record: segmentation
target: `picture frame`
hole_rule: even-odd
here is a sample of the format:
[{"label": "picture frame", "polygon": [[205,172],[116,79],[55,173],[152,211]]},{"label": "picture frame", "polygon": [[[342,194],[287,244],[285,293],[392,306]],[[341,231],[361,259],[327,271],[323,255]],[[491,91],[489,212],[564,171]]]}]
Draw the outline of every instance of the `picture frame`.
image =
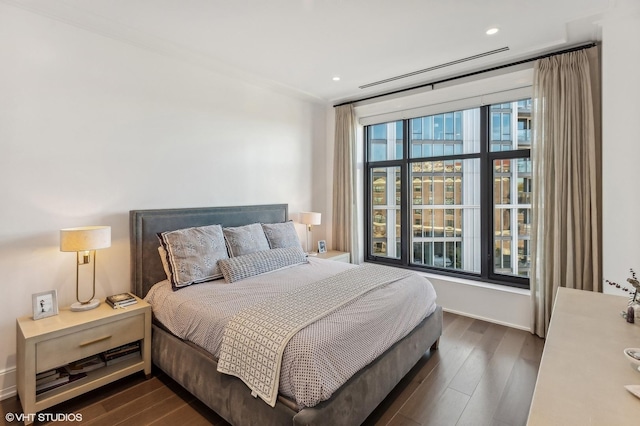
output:
[{"label": "picture frame", "polygon": [[327,252],[326,245],[326,241],[324,240],[319,240],[318,243],[318,253],[325,253]]},{"label": "picture frame", "polygon": [[33,319],[36,320],[56,315],[58,315],[57,290],[51,290],[45,292],[37,293],[32,295],[33,315]]}]

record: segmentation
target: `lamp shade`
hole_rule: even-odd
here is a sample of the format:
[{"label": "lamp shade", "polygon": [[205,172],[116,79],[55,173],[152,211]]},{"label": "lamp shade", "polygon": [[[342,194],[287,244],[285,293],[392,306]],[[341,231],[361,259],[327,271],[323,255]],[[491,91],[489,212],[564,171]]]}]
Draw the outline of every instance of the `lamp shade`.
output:
[{"label": "lamp shade", "polygon": [[111,226],[88,226],[86,227],[69,228],[60,230],[60,251],[65,252],[76,252],[93,250],[111,247]]},{"label": "lamp shade", "polygon": [[321,213],[313,212],[302,212],[300,213],[299,214],[299,219],[300,223],[307,225],[320,225],[321,223]]}]

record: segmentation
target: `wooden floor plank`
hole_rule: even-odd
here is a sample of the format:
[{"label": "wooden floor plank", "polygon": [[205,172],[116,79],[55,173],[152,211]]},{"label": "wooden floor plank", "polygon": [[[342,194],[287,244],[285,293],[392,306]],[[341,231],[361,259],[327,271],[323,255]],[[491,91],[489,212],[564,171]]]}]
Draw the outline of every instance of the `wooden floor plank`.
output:
[{"label": "wooden floor plank", "polygon": [[449,328],[447,334],[442,336],[439,352],[439,363],[437,367],[420,385],[400,410],[401,414],[423,424],[430,416],[430,412],[434,410],[437,403],[448,388],[452,380],[460,370],[475,347],[484,335],[468,329],[474,320],[464,321],[458,326],[452,324]]},{"label": "wooden floor plank", "polygon": [[[439,349],[422,358],[417,365],[419,369],[415,376],[420,379],[407,383],[402,381],[391,393],[389,397],[372,413],[364,424],[369,425],[373,424],[380,425],[384,424],[402,410],[407,401],[411,401],[411,396],[422,384],[440,364],[442,355],[456,348],[459,340],[467,333],[473,336],[478,336],[478,333],[468,331],[469,327],[473,324],[474,320],[470,318],[444,312],[443,317],[443,335],[448,338],[441,338]],[[405,410],[411,412],[414,408],[410,407]],[[425,391],[421,390],[420,395],[424,395]],[[436,380],[433,377],[429,380]],[[420,365],[423,361],[424,365]]]},{"label": "wooden floor plank", "polygon": [[420,424],[425,425],[455,426],[466,407],[469,400],[470,396],[450,388],[447,388],[441,395],[439,399],[432,405],[432,409],[422,413]]},{"label": "wooden floor plank", "polygon": [[420,426],[420,424],[412,420],[407,418],[401,414],[397,413],[391,420],[390,422],[385,425],[390,426]]},{"label": "wooden floor plank", "polygon": [[[446,312],[443,316],[443,331],[439,350],[428,351],[400,383],[367,419],[365,425],[413,426],[422,425],[463,425],[524,426],[529,408],[542,352],[544,341],[526,332]],[[146,381],[143,374],[131,376],[46,410],[49,413],[78,413],[83,415],[83,425],[154,425],[229,426],[224,420],[159,370],[154,369],[154,376]],[[0,402],[0,413],[22,413],[18,398],[12,397]],[[60,426],[62,422],[51,422],[50,426]],[[19,426],[21,422],[11,422],[10,426]]]},{"label": "wooden floor plank", "polygon": [[526,338],[518,360],[517,359],[508,382],[506,386],[505,391],[494,416],[494,424],[499,422],[512,425],[525,425],[526,423],[536,381],[543,348],[543,339],[530,334]]},{"label": "wooden floor plank", "polygon": [[449,325],[459,318],[459,315],[453,314],[449,312],[443,311],[443,331],[447,329]]},{"label": "wooden floor plank", "polygon": [[363,426],[380,425],[385,425],[390,422],[393,423],[392,419],[424,380],[436,366],[435,358],[439,358],[439,350],[433,350],[426,353],[409,372],[370,415],[363,424]]},{"label": "wooden floor plank", "polygon": [[470,325],[469,330],[472,331],[482,334],[485,334],[488,329],[492,326],[492,324],[485,321],[479,320],[474,320],[472,324]]},{"label": "wooden floor plank", "polygon": [[[104,393],[99,392],[105,388],[96,389],[86,396],[88,398],[76,398],[55,407],[57,413],[77,414],[82,416],[84,424],[94,419],[107,415],[109,411],[148,393],[155,391],[164,387],[163,383],[154,377],[147,381],[142,374],[142,380],[123,381],[120,385],[120,388],[107,389]],[[59,426],[77,424],[77,422],[52,422],[44,424]],[[44,410],[48,412],[54,412],[49,410]]]},{"label": "wooden floor plank", "polygon": [[513,368],[520,353],[526,336],[521,330],[508,329],[488,364],[486,371],[475,390],[457,425],[482,426],[493,426],[493,418],[505,389]]},{"label": "wooden floor plank", "polygon": [[128,388],[124,391],[104,399],[100,402],[104,407],[106,411],[111,411],[120,407],[136,399],[155,391],[160,390],[166,387],[162,381],[157,377],[153,377],[144,382]]},{"label": "wooden floor plank", "polygon": [[[149,410],[153,410],[157,407],[162,406],[163,402],[173,397],[179,398],[179,396],[165,385],[145,394],[140,394],[135,397],[128,400],[122,400],[122,404],[118,406],[109,405],[109,409],[104,414],[92,419],[88,419],[87,425],[96,426],[112,426],[118,424],[124,423],[141,412],[145,412]],[[130,422],[131,425],[140,424]]]},{"label": "wooden floor plank", "polygon": [[[484,329],[483,337],[473,349],[469,356],[452,381],[449,387],[467,395],[471,396],[485,373],[489,361],[493,356],[508,328],[500,325],[492,324]],[[480,322],[487,324],[485,321],[476,321],[476,323]]]},{"label": "wooden floor plank", "polygon": [[111,425],[116,426],[120,425],[124,426],[129,425],[148,425],[156,419],[161,418],[181,408],[188,408],[189,404],[181,396],[174,394],[163,400],[157,402],[156,404],[138,412],[117,423],[110,423]]},{"label": "wooden floor plank", "polygon": [[204,413],[199,409],[194,406],[194,402],[186,404],[171,412],[157,419],[151,419],[148,426],[173,426],[177,425],[186,426],[198,426],[221,425],[225,423],[223,419],[222,419],[210,410]]}]

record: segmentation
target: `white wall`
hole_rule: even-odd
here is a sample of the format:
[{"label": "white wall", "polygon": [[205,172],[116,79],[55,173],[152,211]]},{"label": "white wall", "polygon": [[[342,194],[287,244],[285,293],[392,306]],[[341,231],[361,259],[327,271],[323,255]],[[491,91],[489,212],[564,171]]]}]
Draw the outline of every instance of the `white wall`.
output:
[{"label": "white wall", "polygon": [[112,226],[112,248],[99,251],[97,267],[97,297],[101,297],[130,289],[128,213],[130,209],[288,203],[290,213],[311,209],[325,213],[325,107],[261,88],[53,20],[0,3],[0,216],[0,260],[2,308],[0,312],[0,397],[11,393],[15,384],[15,318],[31,314],[31,294],[56,288],[60,307],[75,302],[75,254],[59,252],[59,228],[96,224]]},{"label": "white wall", "polygon": [[[627,8],[621,7],[609,15],[603,22],[603,165],[603,275],[605,279],[620,283],[626,283],[630,267],[640,274],[640,191],[637,186],[640,181],[640,87],[638,76],[640,72],[640,48],[638,44],[640,37],[640,4],[635,0],[627,0]],[[625,294],[604,283],[603,292]]]}]

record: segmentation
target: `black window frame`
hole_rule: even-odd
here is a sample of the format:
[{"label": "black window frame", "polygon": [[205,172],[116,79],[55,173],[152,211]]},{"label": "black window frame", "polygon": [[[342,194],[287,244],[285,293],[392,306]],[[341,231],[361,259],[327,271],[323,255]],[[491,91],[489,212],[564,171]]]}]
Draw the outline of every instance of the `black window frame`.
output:
[{"label": "black window frame", "polygon": [[[531,149],[515,149],[508,151],[491,151],[490,121],[491,117],[490,105],[479,106],[480,112],[480,153],[446,155],[424,158],[411,158],[410,122],[413,117],[395,121],[403,121],[403,154],[401,159],[378,161],[370,161],[368,125],[364,128],[364,174],[365,236],[365,261],[383,264],[443,275],[525,289],[529,289],[529,277],[494,273],[494,253],[493,226],[494,222],[493,193],[493,164],[495,160],[508,159],[531,158]],[[413,186],[410,179],[411,164],[417,162],[474,159],[480,159],[480,207],[481,239],[480,273],[455,270],[433,266],[414,264],[410,263],[411,237],[412,228],[411,221]],[[399,166],[401,178],[401,231],[400,258],[377,256],[372,253],[373,236],[372,231],[372,213],[374,209],[372,201],[372,169]],[[517,135],[513,139],[517,144]]]}]

